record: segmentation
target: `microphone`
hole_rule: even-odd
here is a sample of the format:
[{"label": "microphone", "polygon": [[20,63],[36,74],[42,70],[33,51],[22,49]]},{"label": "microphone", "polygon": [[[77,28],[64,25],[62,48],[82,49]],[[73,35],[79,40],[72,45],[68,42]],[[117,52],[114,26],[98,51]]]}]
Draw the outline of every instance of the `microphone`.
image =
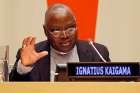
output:
[{"label": "microphone", "polygon": [[89,41],[89,45],[93,46],[92,47],[93,49],[94,47],[94,49],[98,55],[102,60],[104,63],[108,63],[107,62],[100,53],[97,49],[93,43],[91,39],[87,40]]}]

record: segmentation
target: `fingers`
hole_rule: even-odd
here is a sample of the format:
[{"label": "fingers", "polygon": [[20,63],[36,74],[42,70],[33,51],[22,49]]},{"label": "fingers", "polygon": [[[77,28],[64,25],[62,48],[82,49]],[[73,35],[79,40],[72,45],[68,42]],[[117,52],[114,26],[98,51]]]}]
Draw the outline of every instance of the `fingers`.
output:
[{"label": "fingers", "polygon": [[48,52],[47,51],[43,51],[39,53],[38,52],[39,58],[45,57],[44,56],[48,55]]},{"label": "fingers", "polygon": [[26,46],[33,45],[34,47],[35,41],[35,37],[28,36],[30,37],[25,38],[22,43],[22,48],[25,48]]},{"label": "fingers", "polygon": [[26,38],[25,38],[22,43],[22,48],[25,48],[26,46]]},{"label": "fingers", "polygon": [[30,36],[31,37],[27,37],[26,46],[30,45],[31,41],[32,41],[32,37]]}]

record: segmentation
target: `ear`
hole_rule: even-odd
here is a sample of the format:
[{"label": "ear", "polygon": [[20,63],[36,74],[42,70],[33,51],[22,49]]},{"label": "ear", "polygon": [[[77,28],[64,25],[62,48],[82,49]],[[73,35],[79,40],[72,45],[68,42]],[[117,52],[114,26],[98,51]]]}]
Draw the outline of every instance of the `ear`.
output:
[{"label": "ear", "polygon": [[43,25],[44,32],[46,36],[48,36],[46,27],[47,26]]}]

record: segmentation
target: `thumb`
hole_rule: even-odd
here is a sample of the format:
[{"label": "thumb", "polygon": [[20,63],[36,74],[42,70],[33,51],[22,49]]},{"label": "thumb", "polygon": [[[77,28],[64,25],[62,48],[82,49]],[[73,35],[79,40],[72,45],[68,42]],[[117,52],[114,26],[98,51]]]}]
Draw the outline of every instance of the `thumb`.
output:
[{"label": "thumb", "polygon": [[39,53],[38,52],[39,58],[45,57],[44,56],[48,55],[48,52],[47,51],[43,51]]}]

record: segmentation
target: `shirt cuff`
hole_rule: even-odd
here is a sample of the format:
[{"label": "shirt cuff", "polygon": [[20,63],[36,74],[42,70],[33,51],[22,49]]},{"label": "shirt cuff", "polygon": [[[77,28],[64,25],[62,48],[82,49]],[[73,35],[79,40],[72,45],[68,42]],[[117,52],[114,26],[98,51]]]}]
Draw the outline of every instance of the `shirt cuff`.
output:
[{"label": "shirt cuff", "polygon": [[31,71],[33,68],[33,66],[26,66],[21,63],[21,61],[20,59],[17,65],[17,72],[21,75],[26,74],[30,72],[31,72]]}]

